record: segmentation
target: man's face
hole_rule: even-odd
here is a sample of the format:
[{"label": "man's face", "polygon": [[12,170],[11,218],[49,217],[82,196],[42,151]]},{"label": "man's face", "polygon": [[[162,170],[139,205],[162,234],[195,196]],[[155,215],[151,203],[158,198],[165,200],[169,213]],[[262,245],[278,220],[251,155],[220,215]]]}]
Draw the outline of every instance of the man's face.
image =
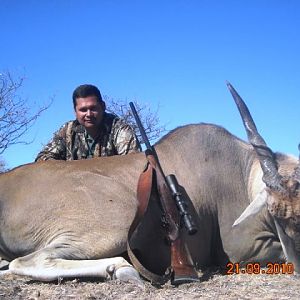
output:
[{"label": "man's face", "polygon": [[98,129],[103,117],[104,109],[103,110],[103,105],[101,104],[96,96],[89,96],[85,98],[77,98],[76,101],[76,105],[75,110],[76,118],[81,125],[82,125],[88,130]]}]

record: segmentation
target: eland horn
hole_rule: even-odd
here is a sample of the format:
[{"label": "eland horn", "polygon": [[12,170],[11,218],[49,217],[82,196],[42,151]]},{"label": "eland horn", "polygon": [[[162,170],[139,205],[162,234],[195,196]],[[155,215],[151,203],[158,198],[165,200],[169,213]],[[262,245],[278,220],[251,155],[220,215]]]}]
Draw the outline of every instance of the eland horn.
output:
[{"label": "eland horn", "polygon": [[258,132],[256,126],[248,109],[245,103],[230,83],[226,82],[227,85],[232,95],[239,110],[245,128],[247,133],[248,139],[255,151],[259,159],[260,163],[263,173],[263,180],[266,185],[270,188],[282,192],[285,190],[282,185],[282,178],[278,171],[277,164],[275,159],[274,154],[270,148],[266,144],[264,140]]}]

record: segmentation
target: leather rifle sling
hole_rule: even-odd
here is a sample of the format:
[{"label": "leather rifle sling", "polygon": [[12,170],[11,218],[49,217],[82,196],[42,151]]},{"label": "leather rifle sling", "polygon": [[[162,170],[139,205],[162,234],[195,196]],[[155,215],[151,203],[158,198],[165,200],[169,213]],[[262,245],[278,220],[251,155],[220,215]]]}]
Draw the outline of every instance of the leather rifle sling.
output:
[{"label": "leather rifle sling", "polygon": [[127,249],[128,255],[133,265],[141,275],[150,281],[157,284],[164,284],[169,280],[169,276],[162,276],[154,273],[145,268],[140,262],[135,255],[131,249],[130,242],[132,235],[137,227],[141,221],[147,209],[148,205],[151,195],[154,173],[155,171],[149,161],[148,162],[145,169],[141,174],[139,178],[137,189],[137,194],[138,206],[136,214],[134,219],[130,227],[128,232],[127,243]]}]

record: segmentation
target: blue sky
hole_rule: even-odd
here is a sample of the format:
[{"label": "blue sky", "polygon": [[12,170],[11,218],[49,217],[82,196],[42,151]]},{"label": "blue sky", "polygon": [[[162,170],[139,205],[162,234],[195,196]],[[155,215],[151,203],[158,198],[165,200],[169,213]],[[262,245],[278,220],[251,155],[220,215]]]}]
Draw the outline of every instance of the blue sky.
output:
[{"label": "blue sky", "polygon": [[162,123],[166,123],[168,130],[183,124],[203,122],[215,123],[223,126],[239,137],[245,139],[245,135],[239,115],[225,84],[226,80],[230,81],[247,103],[258,128],[272,150],[298,155],[297,145],[300,141],[299,121],[300,105],[300,0],[230,0],[142,1],[115,1],[111,0],[85,1],[52,0],[34,1],[0,0],[1,47],[0,71],[8,70],[17,75],[24,75],[26,80],[20,93],[32,106],[46,103],[50,97],[55,96],[54,102],[29,131],[25,138],[34,142],[29,145],[13,145],[2,155],[9,168],[33,161],[37,153],[63,123],[74,118],[71,97],[73,91],[78,84],[89,83],[97,85],[103,94],[118,99],[136,100],[150,104],[155,110],[159,103],[159,115]]}]

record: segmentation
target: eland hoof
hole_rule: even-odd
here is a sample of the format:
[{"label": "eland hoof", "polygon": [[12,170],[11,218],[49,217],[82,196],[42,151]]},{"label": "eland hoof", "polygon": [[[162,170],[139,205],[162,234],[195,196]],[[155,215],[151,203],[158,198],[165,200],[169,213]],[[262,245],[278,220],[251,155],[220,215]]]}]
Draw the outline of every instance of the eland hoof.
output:
[{"label": "eland hoof", "polygon": [[133,267],[129,266],[124,266],[115,270],[115,272],[114,277],[122,281],[126,281],[133,282],[142,287],[144,287],[144,285],[139,275],[139,274]]}]

